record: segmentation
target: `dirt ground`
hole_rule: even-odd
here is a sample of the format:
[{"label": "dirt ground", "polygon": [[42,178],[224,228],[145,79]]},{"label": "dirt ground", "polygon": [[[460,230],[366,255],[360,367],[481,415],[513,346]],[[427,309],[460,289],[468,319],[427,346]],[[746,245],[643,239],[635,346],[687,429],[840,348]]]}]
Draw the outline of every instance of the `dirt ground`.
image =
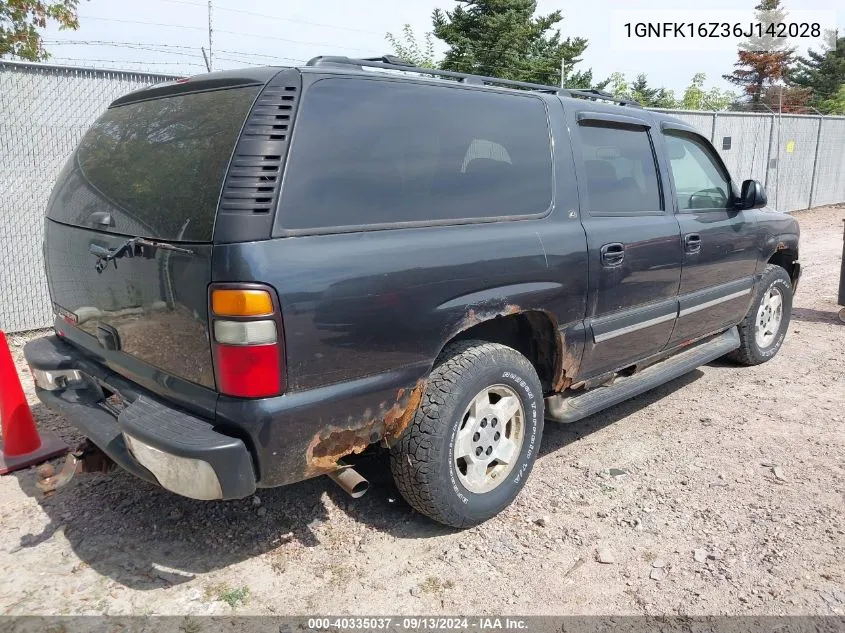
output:
[{"label": "dirt ground", "polygon": [[[80,477],[51,499],[36,495],[34,469],[0,478],[0,614],[638,614],[845,614],[845,325],[838,322],[836,300],[845,207],[801,211],[803,275],[786,344],[774,361],[750,369],[717,362],[583,422],[567,426],[547,423],[541,454],[524,491],[512,507],[484,525],[462,532],[441,527],[414,513],[397,495],[385,464],[372,458],[360,466],[373,485],[362,500],[352,500],[325,477],[235,502],[197,502],[176,496],[121,472]],[[74,444],[80,438],[65,422],[38,403],[20,353],[25,337],[12,337],[13,350],[39,424]]]}]

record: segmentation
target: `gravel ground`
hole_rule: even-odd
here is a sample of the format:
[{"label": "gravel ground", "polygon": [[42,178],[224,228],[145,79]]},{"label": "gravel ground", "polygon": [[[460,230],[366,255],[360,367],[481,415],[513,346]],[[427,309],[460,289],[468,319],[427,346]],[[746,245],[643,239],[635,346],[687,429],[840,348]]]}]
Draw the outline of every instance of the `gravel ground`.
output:
[{"label": "gravel ground", "polygon": [[[34,469],[0,479],[0,614],[462,614],[845,614],[845,513],[842,508],[845,490],[845,327],[836,320],[836,296],[845,206],[795,213],[801,224],[804,273],[786,343],[774,361],[751,369],[717,362],[576,425],[547,425],[540,457],[523,493],[511,508],[485,524],[461,533],[436,525],[411,511],[393,488],[386,465],[372,458],[360,465],[374,485],[362,500],[350,500],[326,478],[263,492],[257,497],[235,502],[195,502],[171,494],[121,472],[80,477],[48,500],[36,494]],[[39,425],[75,444],[80,438],[63,420],[36,402],[20,351],[26,337],[12,337],[14,352]]]}]

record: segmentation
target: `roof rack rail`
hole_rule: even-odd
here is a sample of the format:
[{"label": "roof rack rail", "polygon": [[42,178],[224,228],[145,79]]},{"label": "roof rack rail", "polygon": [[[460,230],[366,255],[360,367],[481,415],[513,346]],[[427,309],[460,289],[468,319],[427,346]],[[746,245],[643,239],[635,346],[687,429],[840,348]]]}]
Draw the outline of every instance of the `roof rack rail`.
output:
[{"label": "roof rack rail", "polygon": [[389,70],[418,73],[440,77],[455,79],[463,83],[474,85],[494,85],[524,89],[555,94],[561,96],[609,101],[620,105],[641,108],[641,104],[633,100],[621,99],[602,91],[594,89],[567,89],[554,86],[473,74],[428,68],[416,67],[408,61],[392,55],[384,55],[379,57],[365,58],[352,58],[344,56],[317,56],[307,61],[306,66],[340,65],[355,66],[361,68],[381,68]]}]

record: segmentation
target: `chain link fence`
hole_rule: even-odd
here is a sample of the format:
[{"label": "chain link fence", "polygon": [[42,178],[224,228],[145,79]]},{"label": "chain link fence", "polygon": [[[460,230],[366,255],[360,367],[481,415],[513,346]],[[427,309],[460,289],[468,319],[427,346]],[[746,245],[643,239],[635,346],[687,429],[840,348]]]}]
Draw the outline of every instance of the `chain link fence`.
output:
[{"label": "chain link fence", "polygon": [[[41,247],[44,212],[55,177],[87,129],[114,98],[145,86],[171,80],[173,76],[0,61],[0,329],[11,333],[44,327],[52,324],[52,311],[44,277]],[[789,211],[845,201],[845,117],[682,111],[666,111],[690,123],[716,146],[735,179],[755,178],[765,184],[772,207]]]},{"label": "chain link fence", "polygon": [[172,79],[168,76],[51,66],[0,61],[0,329],[9,332],[22,331],[44,327],[52,323],[52,311],[45,280],[42,253],[42,236],[44,212],[56,176],[88,128],[115,98],[148,85]]}]

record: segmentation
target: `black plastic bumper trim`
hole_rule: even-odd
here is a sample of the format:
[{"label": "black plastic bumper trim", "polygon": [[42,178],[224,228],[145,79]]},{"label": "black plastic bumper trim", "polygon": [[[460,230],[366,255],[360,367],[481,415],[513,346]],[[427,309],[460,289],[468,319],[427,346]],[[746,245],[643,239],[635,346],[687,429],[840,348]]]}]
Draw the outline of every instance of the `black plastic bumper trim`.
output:
[{"label": "black plastic bumper trim", "polygon": [[[172,455],[203,460],[212,466],[220,482],[223,500],[247,497],[256,490],[256,478],[251,455],[243,441],[215,431],[211,422],[168,406],[140,387],[126,381],[53,335],[31,341],[24,347],[24,355],[30,367],[44,370],[77,369],[85,375],[85,380],[57,391],[35,389],[39,399],[47,406],[65,415],[69,421],[121,467],[144,480],[158,483],[155,477],[132,456],[124,441],[122,433],[127,432],[143,442]],[[103,388],[118,394],[132,402],[117,415],[103,405]]]}]

